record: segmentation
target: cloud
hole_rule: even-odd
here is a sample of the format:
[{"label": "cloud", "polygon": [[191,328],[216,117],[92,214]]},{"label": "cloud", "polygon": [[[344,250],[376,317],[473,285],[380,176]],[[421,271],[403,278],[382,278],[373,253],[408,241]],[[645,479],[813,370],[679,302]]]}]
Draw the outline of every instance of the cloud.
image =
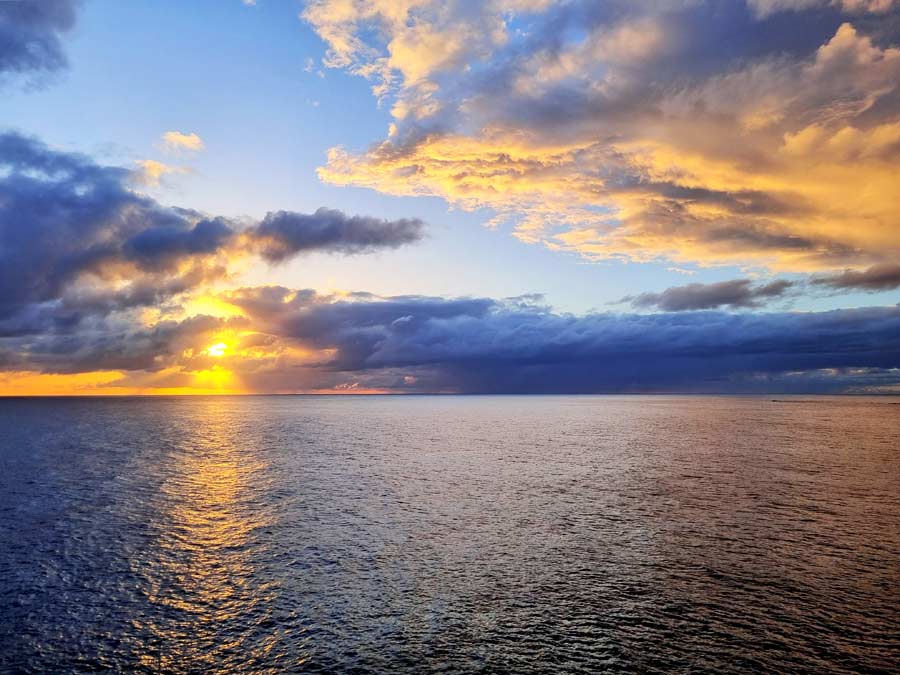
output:
[{"label": "cloud", "polygon": [[137,322],[125,322],[101,318],[82,323],[77,330],[50,332],[33,335],[24,335],[2,340],[12,357],[8,359],[6,370],[63,374],[73,374],[101,371],[128,371],[157,372],[174,363],[188,364],[195,357],[189,348],[199,340],[206,346],[213,335],[229,322],[204,315],[180,321],[164,320],[150,326],[143,326]]},{"label": "cloud", "polygon": [[138,161],[139,169],[134,175],[134,180],[139,184],[151,187],[159,186],[164,176],[171,174],[182,174],[189,171],[183,167],[172,166],[155,160],[148,159]]},{"label": "cloud", "polygon": [[748,3],[758,17],[762,18],[781,11],[792,11],[796,12],[816,8],[834,7],[848,13],[865,13],[884,14],[895,8],[898,4],[897,0],[749,0]]},{"label": "cloud", "polygon": [[847,270],[839,274],[813,278],[812,283],[829,287],[839,290],[848,290],[881,291],[890,290],[900,287],[900,265],[888,263],[874,266],[862,271]]},{"label": "cloud", "polygon": [[303,214],[281,211],[269,213],[252,231],[252,238],[261,255],[270,262],[279,262],[302,251],[326,248],[340,253],[365,253],[381,248],[394,248],[421,240],[425,223],[418,219],[401,219],[392,221],[363,216],[348,216],[339,210],[321,208],[312,214]]},{"label": "cloud", "polygon": [[162,135],[162,140],[166,148],[170,150],[182,150],[199,151],[204,149],[204,144],[201,138],[195,133],[190,133],[186,134],[178,131],[167,131]]},{"label": "cloud", "polygon": [[76,0],[41,0],[37,1],[0,2],[0,75],[6,73],[21,74],[53,72],[67,66],[67,60],[62,48],[62,36],[74,27],[76,20],[76,9],[80,3]]},{"label": "cloud", "polygon": [[646,293],[635,296],[629,296],[623,299],[636,307],[653,308],[671,312],[715,309],[723,307],[740,308],[756,308],[773,299],[781,297],[794,285],[791,281],[779,280],[754,286],[749,278],[732,280],[707,284],[695,283],[682,286],[669,288],[660,293]]},{"label": "cloud", "polygon": [[437,196],[464,210],[488,209],[491,226],[510,227],[517,238],[594,259],[667,260],[678,264],[759,266],[782,272],[833,271],[889,262],[900,256],[899,205],[893,194],[900,179],[900,10],[888,2],[797,3],[669,2],[464,3],[460,2],[358,3],[318,0],[303,15],[329,46],[326,63],[372,80],[374,96],[391,107],[394,120],[386,138],[363,151],[334,147],[318,175],[328,183],[371,188],[388,194]]},{"label": "cloud", "polygon": [[139,261],[142,267],[165,266],[168,261],[185,257],[208,255],[221,251],[235,238],[235,232],[229,222],[223,218],[201,220],[188,229],[171,227],[167,225],[150,227],[127,239],[121,249],[124,258]]},{"label": "cloud", "polygon": [[[501,393],[576,393],[671,391],[709,392],[838,391],[871,391],[896,386],[900,379],[900,307],[881,307],[813,313],[666,312],[655,314],[592,313],[580,316],[556,313],[522,298],[509,302],[484,298],[382,297],[363,292],[335,295],[272,286],[242,288],[222,293],[220,299],[241,311],[233,318],[202,316],[143,324],[104,316],[54,331],[6,337],[0,341],[0,370],[75,374],[120,371],[115,387],[151,387],[194,386],[216,372],[235,390],[272,392],[357,390],[362,391]],[[216,356],[208,347],[225,343]]]},{"label": "cloud", "polygon": [[489,393],[544,393],[652,391],[832,391],[892,385],[900,379],[900,307],[891,307],[812,313],[733,314],[718,312],[639,314],[590,314],[579,316],[553,313],[539,306],[477,298],[447,299],[415,296],[379,297],[364,293],[336,296],[276,287],[256,287],[230,291],[224,298],[242,310],[243,337],[234,342],[234,355],[228,364],[236,380],[252,391],[331,390],[352,383],[365,390]]},{"label": "cloud", "polygon": [[0,134],[0,321],[15,315],[33,323],[42,304],[63,302],[50,311],[77,316],[76,304],[81,312],[159,303],[162,289],[175,294],[226,276],[246,256],[258,255],[271,262],[309,251],[360,253],[412,243],[423,237],[424,223],[415,219],[383,220],[361,216],[347,216],[337,210],[321,209],[313,214],[276,211],[257,222],[211,217],[190,209],[163,206],[152,198],[129,189],[132,172],[122,168],[99,165],[86,156],[52,149],[34,139],[11,132]]}]

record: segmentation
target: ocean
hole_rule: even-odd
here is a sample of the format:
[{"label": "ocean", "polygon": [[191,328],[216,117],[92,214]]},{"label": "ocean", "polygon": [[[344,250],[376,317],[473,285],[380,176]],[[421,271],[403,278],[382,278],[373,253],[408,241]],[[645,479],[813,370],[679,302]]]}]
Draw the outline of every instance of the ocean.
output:
[{"label": "ocean", "polygon": [[898,673],[900,663],[900,399],[887,397],[467,396],[240,397],[0,399],[0,674],[129,673]]}]

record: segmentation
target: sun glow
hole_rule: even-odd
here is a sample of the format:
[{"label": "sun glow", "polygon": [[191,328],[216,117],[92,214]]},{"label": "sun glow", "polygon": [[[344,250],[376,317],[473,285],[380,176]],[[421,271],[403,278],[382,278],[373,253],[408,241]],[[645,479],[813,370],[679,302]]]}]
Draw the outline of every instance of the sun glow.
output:
[{"label": "sun glow", "polygon": [[195,387],[213,390],[221,390],[230,389],[232,384],[233,376],[231,371],[218,365],[216,365],[211,368],[192,372],[193,382],[193,386]]},{"label": "sun glow", "polygon": [[212,345],[207,349],[207,355],[214,357],[220,357],[224,356],[227,349],[228,349],[228,345],[224,342],[220,342]]},{"label": "sun glow", "polygon": [[200,295],[189,299],[184,303],[183,310],[183,316],[187,317],[199,315],[203,315],[226,318],[234,317],[243,315],[240,309],[232,305],[213,295]]}]

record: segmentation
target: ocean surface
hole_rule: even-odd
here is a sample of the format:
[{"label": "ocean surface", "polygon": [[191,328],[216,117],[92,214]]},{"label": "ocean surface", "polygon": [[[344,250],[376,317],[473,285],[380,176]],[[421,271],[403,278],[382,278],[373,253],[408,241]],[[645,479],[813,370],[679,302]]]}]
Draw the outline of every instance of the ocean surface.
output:
[{"label": "ocean surface", "polygon": [[900,404],[893,398],[589,397],[510,397],[242,397],[0,400],[0,673],[728,673],[900,673]]}]

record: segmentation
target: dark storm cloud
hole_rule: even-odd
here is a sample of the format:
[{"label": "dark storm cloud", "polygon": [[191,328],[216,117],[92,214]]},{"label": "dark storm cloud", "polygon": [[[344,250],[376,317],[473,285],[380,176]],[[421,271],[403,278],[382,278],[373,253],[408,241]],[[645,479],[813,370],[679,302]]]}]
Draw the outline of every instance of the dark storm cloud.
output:
[{"label": "dark storm cloud", "polygon": [[452,320],[464,317],[484,317],[494,305],[494,301],[486,299],[449,299],[412,296],[392,297],[388,302],[367,294],[358,294],[353,301],[329,302],[313,290],[294,291],[281,287],[264,287],[239,290],[226,294],[229,301],[249,315],[252,323],[257,329],[280,338],[295,339],[318,349],[331,349],[339,342],[340,348],[328,367],[355,371],[378,349],[386,330],[400,334],[418,330],[423,322],[435,320]]},{"label": "dark storm cloud", "polygon": [[[226,275],[228,259],[258,253],[271,262],[313,250],[349,253],[396,247],[422,238],[424,223],[414,219],[388,221],[320,209],[311,215],[279,211],[252,225],[221,218],[209,218],[189,209],[169,208],[128,188],[133,174],[125,169],[98,165],[86,156],[54,150],[36,140],[14,133],[0,134],[0,321],[32,305],[58,300],[68,294],[81,295],[83,310],[89,303],[84,291],[74,287],[87,276],[102,289],[90,295],[97,309],[103,304],[118,307],[160,302],[162,291],[181,292],[196,284]],[[127,281],[127,286],[110,293],[111,281]]]},{"label": "dark storm cloud", "polygon": [[381,327],[385,325],[406,326],[427,319],[449,319],[461,316],[482,317],[497,305],[497,301],[483,298],[446,299],[438,297],[408,296],[395,296],[386,300],[367,293],[355,293],[349,301],[330,302],[329,296],[322,296],[312,289],[296,291],[281,286],[266,286],[240,289],[225,293],[223,297],[266,325],[272,325],[278,334],[312,340],[324,335],[332,335],[346,328],[353,330]]},{"label": "dark storm cloud", "polygon": [[839,274],[813,278],[812,283],[840,290],[884,291],[900,287],[900,265],[894,264],[880,264],[861,271],[849,270]]},{"label": "dark storm cloud", "polygon": [[80,155],[55,151],[32,139],[13,133],[0,134],[0,168],[7,168],[8,174],[0,174],[0,317],[31,303],[51,300],[60,296],[65,285],[82,272],[96,267],[103,261],[115,257],[121,245],[129,238],[148,228],[178,227],[186,222],[179,214],[166,210],[151,200],[128,190],[126,184],[130,173],[124,169],[100,166]]},{"label": "dark storm cloud", "polygon": [[325,248],[341,253],[360,253],[387,247],[393,248],[421,240],[425,223],[417,219],[403,219],[391,221],[362,216],[348,216],[338,210],[322,207],[312,214],[303,214],[281,211],[267,214],[252,233],[263,257],[270,261],[279,262],[302,251]]},{"label": "dark storm cloud", "polygon": [[[576,316],[554,313],[540,307],[482,299],[443,300],[438,298],[411,297],[339,300],[310,291],[291,292],[278,287],[239,290],[228,297],[247,313],[250,326],[276,339],[334,351],[314,367],[323,378],[341,376],[370,386],[409,391],[456,391],[472,393],[548,393],[624,391],[704,391],[801,390],[832,391],[900,380],[894,369],[900,367],[900,308],[892,307],[810,313],[735,314],[721,312],[639,314],[594,314]],[[260,390],[290,388],[283,376],[284,364],[275,369],[255,369],[246,379]]]},{"label": "dark storm cloud", "polygon": [[67,63],[61,40],[62,35],[72,29],[76,20],[76,9],[80,3],[74,0],[14,0],[0,2],[0,76],[5,73],[49,72],[65,67]]},{"label": "dark storm cloud", "polygon": [[202,220],[189,229],[176,229],[169,227],[150,227],[126,241],[123,247],[125,257],[140,261],[149,266],[162,263],[168,260],[195,255],[212,254],[223,248],[234,237],[235,232],[223,217],[210,220]]},{"label": "dark storm cloud", "polygon": [[644,308],[654,308],[670,312],[714,309],[723,307],[740,308],[755,308],[774,298],[782,297],[794,284],[785,280],[777,280],[766,284],[754,285],[750,279],[738,279],[707,284],[695,283],[677,287],[672,287],[660,293],[648,293],[622,298],[634,306]]}]

